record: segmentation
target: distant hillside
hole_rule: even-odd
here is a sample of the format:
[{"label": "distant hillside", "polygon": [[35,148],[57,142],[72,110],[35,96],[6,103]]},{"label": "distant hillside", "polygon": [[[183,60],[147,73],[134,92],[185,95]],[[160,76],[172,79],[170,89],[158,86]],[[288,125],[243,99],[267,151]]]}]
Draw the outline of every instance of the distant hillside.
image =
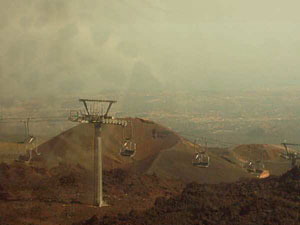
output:
[{"label": "distant hillside", "polygon": [[[133,136],[132,141],[137,144],[137,152],[133,158],[124,157],[119,154],[120,148],[123,142],[123,128],[118,126],[108,125],[103,126],[102,132],[103,142],[103,165],[105,170],[117,168],[122,168],[137,174],[155,174],[161,177],[179,179],[187,182],[192,181],[196,181],[202,183],[214,183],[235,181],[242,177],[249,177],[251,176],[239,166],[225,160],[216,154],[209,152],[211,160],[211,165],[205,169],[196,167],[191,164],[195,153],[195,146],[190,142],[179,136],[174,132],[160,125],[153,122],[136,118],[130,119],[133,123]],[[60,163],[79,164],[89,170],[93,170],[93,145],[94,129],[92,125],[88,124],[81,124],[71,129],[66,131],[40,146],[39,149],[41,156],[35,156],[35,161],[43,162],[50,167],[58,165]],[[125,128],[125,133],[129,131]]]},{"label": "distant hillside", "polygon": [[232,149],[231,153],[233,158],[242,164],[247,162],[252,161],[262,160],[264,164],[266,169],[270,171],[271,174],[276,175],[280,175],[286,172],[291,166],[291,162],[280,157],[280,154],[284,152],[284,148],[283,147],[278,145],[260,144],[250,144],[248,145],[240,145]]},{"label": "distant hillside", "polygon": [[240,145],[233,149],[233,153],[239,158],[246,161],[253,160],[276,160],[280,159],[280,154],[284,152],[284,148],[281,146],[274,145],[260,144],[251,144],[249,145]]},{"label": "distant hillside", "polygon": [[[132,133],[131,131],[131,127],[123,128],[120,126],[108,125],[104,125],[102,129],[103,145],[103,157],[104,169],[109,169],[121,167],[126,167],[126,165],[131,164],[135,161],[142,161],[158,153],[158,152],[172,147],[179,141],[179,137],[175,133],[170,131],[166,128],[154,123],[140,119],[129,119],[133,122]],[[50,164],[56,164],[59,162],[65,162],[69,163],[80,164],[88,169],[92,169],[93,159],[93,149],[94,127],[90,124],[81,124],[66,131],[43,144],[38,148],[43,154],[35,159],[44,161]],[[136,143],[137,147],[136,153],[133,159],[120,156],[119,152],[124,140],[123,139],[123,132],[126,137],[132,135],[132,142]],[[164,136],[160,138],[153,138],[153,131],[164,134]]]}]

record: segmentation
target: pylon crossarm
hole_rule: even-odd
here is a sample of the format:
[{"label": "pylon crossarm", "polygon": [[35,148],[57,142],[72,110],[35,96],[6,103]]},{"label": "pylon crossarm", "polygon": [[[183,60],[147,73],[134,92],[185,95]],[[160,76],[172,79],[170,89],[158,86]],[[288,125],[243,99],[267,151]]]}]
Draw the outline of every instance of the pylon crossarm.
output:
[{"label": "pylon crossarm", "polygon": [[126,120],[119,118],[108,117],[91,115],[80,115],[77,113],[78,114],[73,114],[69,116],[69,120],[73,122],[86,123],[100,123],[105,124],[116,125],[127,126],[128,122]]}]

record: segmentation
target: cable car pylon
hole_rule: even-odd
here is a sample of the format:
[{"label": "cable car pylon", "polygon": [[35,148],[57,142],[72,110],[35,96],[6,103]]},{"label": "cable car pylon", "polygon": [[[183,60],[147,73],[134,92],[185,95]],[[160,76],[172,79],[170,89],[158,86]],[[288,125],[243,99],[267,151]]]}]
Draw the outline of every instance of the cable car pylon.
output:
[{"label": "cable car pylon", "polygon": [[[113,117],[108,115],[112,105],[117,102],[113,100],[107,100],[85,99],[79,99],[79,101],[83,103],[86,112],[78,111],[70,111],[69,120],[73,122],[86,123],[94,124],[94,184],[94,203],[93,201],[94,206],[101,207],[106,205],[103,200],[103,193],[102,188],[103,190],[102,184],[103,186],[102,177],[102,145],[102,137],[101,132],[103,124],[118,125],[123,127],[127,126],[127,121],[123,119]],[[108,104],[106,111],[97,111],[96,103],[101,105],[105,103]],[[92,109],[91,104],[93,107]]]}]

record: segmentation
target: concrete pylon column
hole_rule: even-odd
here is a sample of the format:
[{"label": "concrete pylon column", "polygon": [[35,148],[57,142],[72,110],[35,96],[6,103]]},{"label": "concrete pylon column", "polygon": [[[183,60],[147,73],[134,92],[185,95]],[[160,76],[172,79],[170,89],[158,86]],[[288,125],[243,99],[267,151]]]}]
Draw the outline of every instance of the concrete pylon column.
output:
[{"label": "concrete pylon column", "polygon": [[95,130],[94,139],[94,206],[101,207],[103,204],[102,183],[102,147],[101,128],[101,123],[95,123],[94,126]]}]

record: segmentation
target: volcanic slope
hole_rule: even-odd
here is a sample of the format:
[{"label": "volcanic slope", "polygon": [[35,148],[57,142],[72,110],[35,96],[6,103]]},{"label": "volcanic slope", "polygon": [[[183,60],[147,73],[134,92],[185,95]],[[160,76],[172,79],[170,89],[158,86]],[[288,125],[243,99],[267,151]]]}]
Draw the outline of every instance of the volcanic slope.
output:
[{"label": "volcanic slope", "polygon": [[255,161],[262,160],[265,166],[265,169],[269,170],[271,174],[276,175],[280,175],[284,173],[291,168],[291,162],[288,160],[283,159],[280,155],[285,152],[284,148],[283,147],[279,145],[261,144],[250,144],[246,145],[240,145],[230,150],[231,156],[233,158],[242,165],[250,161]]},{"label": "volcanic slope", "polygon": [[15,160],[20,154],[24,154],[25,150],[25,145],[20,143],[21,144],[17,143],[5,142],[0,142],[0,162],[4,162],[9,163]]},{"label": "volcanic slope", "polygon": [[[187,182],[192,181],[196,181],[202,183],[209,183],[230,182],[235,181],[242,177],[247,177],[251,176],[240,167],[221,158],[213,153],[209,153],[211,160],[211,164],[209,168],[203,169],[192,166],[192,159],[195,153],[195,147],[192,143],[181,137],[169,129],[150,121],[136,118],[131,120],[133,125],[131,130],[131,126],[124,128],[112,125],[104,125],[102,130],[103,144],[103,164],[104,170],[122,168],[137,174],[155,174],[161,177],[177,179],[183,180]],[[68,130],[56,137],[40,146],[39,149],[42,155],[36,157],[36,160],[44,162],[45,165],[51,166],[55,166],[59,163],[79,164],[88,170],[92,170],[93,166],[93,145],[94,129],[92,125],[88,124],[81,124],[69,130]],[[133,158],[122,157],[119,153],[120,149],[125,137],[132,136],[132,141],[137,144],[137,151]]]},{"label": "volcanic slope", "polygon": [[233,150],[234,155],[241,160],[247,161],[252,160],[279,160],[280,158],[280,154],[284,152],[284,151],[283,147],[275,145],[261,144],[251,144],[247,145],[240,145],[236,147]]},{"label": "volcanic slope", "polygon": [[171,148],[161,152],[155,159],[148,170],[148,173],[154,173],[158,174],[162,177],[168,178],[179,179],[183,180],[186,182],[196,181],[199,183],[210,183],[231,182],[236,181],[242,177],[250,177],[251,175],[247,173],[240,167],[234,163],[230,162],[211,152],[209,150],[207,151],[210,158],[210,164],[208,168],[202,168],[196,167],[192,165],[192,160],[195,154],[195,145],[182,137],[179,142]]},{"label": "volcanic slope", "polygon": [[199,184],[192,182],[185,187],[181,194],[171,198],[157,198],[154,207],[142,212],[132,211],[129,213],[103,217],[98,218],[96,215],[87,220],[77,224],[79,225],[103,225],[108,224],[125,225],[129,224],[133,225],[146,224],[144,225],[157,224],[165,225],[174,224],[178,225],[195,224],[204,225],[208,224],[213,225],[217,225],[264,224],[266,225],[279,224],[300,225],[299,213],[300,207],[299,202],[300,168],[296,167],[279,177],[273,176],[263,180],[253,179],[246,180],[233,183],[225,183],[216,185],[208,184]]},{"label": "volcanic slope", "polygon": [[[127,119],[132,121],[133,126],[129,125],[125,128],[113,125],[103,125],[102,130],[103,161],[105,170],[123,167],[123,168],[136,161],[141,161],[151,158],[159,152],[172,147],[179,141],[179,137],[173,132],[163,127],[152,122],[140,119]],[[92,169],[93,160],[94,128],[92,124],[81,124],[64,132],[45,143],[39,146],[40,156],[35,157],[38,161],[40,160],[51,166],[59,163],[60,162],[72,164],[79,164],[87,169]],[[120,149],[124,141],[124,139],[129,137],[137,146],[137,150],[134,158],[124,157],[120,155]],[[154,130],[157,133],[164,133],[164,138],[153,138],[153,134]]]}]

